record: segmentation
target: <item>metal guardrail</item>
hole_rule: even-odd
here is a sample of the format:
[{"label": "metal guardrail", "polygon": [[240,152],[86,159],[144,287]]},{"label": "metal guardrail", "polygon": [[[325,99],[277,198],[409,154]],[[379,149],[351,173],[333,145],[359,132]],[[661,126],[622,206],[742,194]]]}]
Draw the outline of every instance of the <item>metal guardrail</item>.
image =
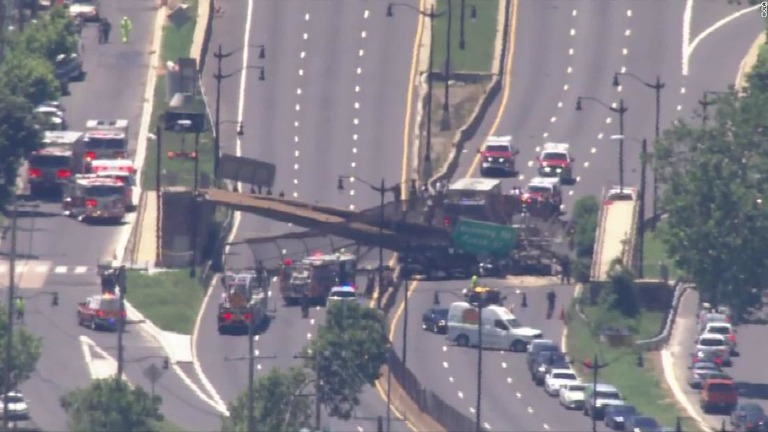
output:
[{"label": "metal guardrail", "polygon": [[657,351],[662,349],[668,342],[674,326],[682,297],[690,286],[678,279],[674,284],[675,290],[671,307],[667,315],[664,328],[658,336],[647,340],[636,341],[635,346],[640,349],[646,351]]}]

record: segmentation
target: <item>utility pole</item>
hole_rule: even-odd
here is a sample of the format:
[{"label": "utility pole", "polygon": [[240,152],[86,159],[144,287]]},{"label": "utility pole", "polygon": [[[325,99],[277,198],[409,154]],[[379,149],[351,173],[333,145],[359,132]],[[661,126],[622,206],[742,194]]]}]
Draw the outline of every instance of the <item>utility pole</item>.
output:
[{"label": "utility pole", "polygon": [[[661,77],[657,75],[655,84],[651,87],[655,89],[656,102],[655,117],[655,142],[658,142],[660,138],[660,124],[661,102],[661,90],[667,85],[661,81]],[[653,208],[652,210],[653,214],[653,226],[654,232],[656,227],[658,215],[657,208],[658,192],[656,163],[654,162],[652,176],[653,174],[653,203],[652,201]]]},{"label": "utility pole", "polygon": [[449,92],[450,94],[450,87],[449,85],[451,69],[451,43],[452,15],[452,0],[448,0],[447,11],[447,20],[446,53],[444,68],[444,97],[441,121],[441,130],[444,131],[450,130],[451,126]]},{"label": "utility pole", "polygon": [[255,374],[254,367],[255,356],[254,347],[253,310],[251,307],[251,319],[249,320],[248,331],[248,387],[248,393],[247,420],[248,432],[255,432],[255,423],[254,406],[255,402],[254,375]]},{"label": "utility pole", "polygon": [[391,357],[393,350],[391,346],[388,351],[386,356],[387,366],[387,380],[386,401],[387,405],[386,420],[386,431],[391,432],[391,381],[392,373],[391,368],[392,366]]},{"label": "utility pole", "polygon": [[195,130],[195,138],[194,153],[195,151],[194,166],[193,195],[192,205],[193,219],[191,233],[192,258],[190,266],[189,274],[191,278],[196,277],[196,268],[198,261],[198,243],[197,238],[199,234],[199,208],[198,197],[199,160],[200,156],[199,151],[199,146],[200,130]]},{"label": "utility pole", "polygon": [[157,153],[156,156],[157,161],[156,172],[156,224],[155,231],[156,241],[155,262],[156,266],[160,267],[162,262],[162,246],[161,242],[162,236],[162,222],[161,218],[162,212],[162,193],[161,189],[162,185],[162,129],[160,125],[161,121],[157,123],[156,130]]},{"label": "utility pole", "polygon": [[[8,322],[5,351],[5,373],[3,378],[4,382],[4,395],[6,395],[13,390],[11,381],[13,365],[13,341],[15,314],[16,263],[17,247],[17,218],[18,206],[16,194],[14,190],[12,198],[13,202],[12,206],[11,247],[9,269],[8,300]],[[4,413],[9,413],[8,398],[4,396],[3,401]],[[8,431],[8,416],[3,414],[3,429]]]},{"label": "utility pole", "polygon": [[[584,366],[592,371],[592,382],[593,386],[592,397],[592,407],[596,407],[597,399],[597,393],[596,389],[598,382],[599,370],[603,369],[609,365],[608,363],[601,364],[599,363],[597,354],[595,354],[592,361],[590,363],[588,360],[584,362]],[[592,422],[592,432],[597,432],[597,418],[593,411],[589,413],[591,413],[590,417]]]},{"label": "utility pole", "polygon": [[403,366],[405,367],[406,363],[407,353],[408,318],[409,300],[409,282],[407,279],[404,284],[404,289],[405,293],[404,300],[404,317],[402,334],[403,338],[402,359]]},{"label": "utility pole", "polygon": [[619,159],[620,181],[620,190],[624,193],[624,116],[627,110],[627,109],[624,105],[623,99],[620,99],[619,108],[610,108],[619,115],[619,133],[621,137],[619,144]]},{"label": "utility pole", "polygon": [[433,78],[434,67],[433,63],[434,37],[434,30],[435,8],[434,3],[430,7],[430,43],[428,67],[427,80],[427,111],[426,140],[426,146],[424,158],[424,174],[425,178],[431,178],[432,174],[432,160],[431,156],[432,132]]},{"label": "utility pole", "polygon": [[377,299],[378,307],[380,310],[382,306],[381,302],[384,293],[382,288],[384,271],[383,244],[385,217],[384,204],[385,206],[385,180],[383,177],[378,191],[380,195],[379,218],[379,231],[378,229],[379,244],[378,251],[379,255],[378,276],[378,294]]},{"label": "utility pole", "polygon": [[478,304],[478,337],[477,360],[477,395],[475,412],[476,416],[476,432],[482,432],[481,408],[482,394],[482,370],[483,348],[482,316],[482,311],[484,304],[484,299],[481,295]]},{"label": "utility pole", "polygon": [[123,264],[114,272],[115,285],[119,292],[119,310],[118,329],[117,336],[118,340],[117,367],[117,372],[116,377],[118,382],[122,381],[124,370],[124,344],[123,339],[125,327],[127,323],[125,316],[125,296],[128,288],[125,279],[126,268]]},{"label": "utility pole", "polygon": [[221,154],[220,133],[220,129],[221,85],[223,80],[232,76],[234,74],[223,74],[222,69],[222,64],[224,59],[231,56],[234,52],[224,53],[223,50],[222,45],[219,43],[217,51],[212,54],[217,59],[217,71],[213,76],[216,81],[215,119],[214,144],[214,178],[219,179],[219,166]]},{"label": "utility pole", "polygon": [[638,278],[642,279],[644,271],[644,242],[645,222],[646,180],[647,160],[648,156],[647,149],[647,140],[643,137],[641,145],[641,170],[640,193],[639,211],[641,216],[637,226],[638,251],[639,259],[638,273],[637,271]]}]

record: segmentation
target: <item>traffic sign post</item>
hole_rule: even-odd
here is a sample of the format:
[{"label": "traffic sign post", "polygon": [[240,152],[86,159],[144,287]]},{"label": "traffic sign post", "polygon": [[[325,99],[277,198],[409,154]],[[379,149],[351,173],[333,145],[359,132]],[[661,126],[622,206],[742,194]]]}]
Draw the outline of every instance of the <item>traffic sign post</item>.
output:
[{"label": "traffic sign post", "polygon": [[517,240],[517,231],[514,227],[468,219],[464,218],[460,218],[456,225],[452,235],[452,241],[455,248],[469,253],[491,255],[504,255],[508,254],[515,248]]},{"label": "traffic sign post", "polygon": [[155,385],[160,379],[163,375],[164,371],[153,363],[143,370],[143,375],[148,379],[151,385],[151,395],[154,396],[155,392]]}]

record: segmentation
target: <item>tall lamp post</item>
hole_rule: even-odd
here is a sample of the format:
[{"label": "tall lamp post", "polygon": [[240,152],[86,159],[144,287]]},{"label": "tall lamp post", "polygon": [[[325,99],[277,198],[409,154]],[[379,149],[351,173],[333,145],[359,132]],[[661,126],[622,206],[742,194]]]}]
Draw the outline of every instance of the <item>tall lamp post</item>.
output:
[{"label": "tall lamp post", "polygon": [[[655,94],[655,141],[658,141],[660,137],[660,123],[661,101],[661,90],[665,88],[666,84],[661,81],[661,77],[657,74],[655,83],[648,82],[642,79],[638,76],[629,72],[617,72],[614,74],[613,85],[615,88],[620,86],[619,76],[629,76],[649,88],[654,90]],[[653,174],[653,186],[652,215],[653,213],[652,225],[655,230],[655,228],[658,215],[657,210],[658,189],[657,182],[657,171],[654,165]]]},{"label": "tall lamp post", "polygon": [[[591,403],[593,408],[596,406],[597,396],[597,391],[595,391],[599,381],[599,371],[604,368],[608,367],[616,361],[626,356],[627,355],[622,355],[610,362],[599,363],[598,354],[594,354],[593,359],[584,360],[582,363],[584,367],[592,371],[592,386],[593,388],[591,401],[585,401],[585,403]],[[597,417],[594,412],[590,412],[590,415],[592,423],[592,432],[597,432]],[[636,365],[639,369],[644,367],[644,360],[642,356],[642,352],[637,352],[637,361]]]},{"label": "tall lamp post", "polygon": [[[399,201],[400,184],[395,184],[394,186],[386,187],[384,178],[381,179],[380,186],[377,186],[357,176],[340,175],[338,179],[337,190],[341,192],[345,189],[344,180],[348,180],[352,182],[358,181],[369,187],[380,195],[379,220],[379,261],[378,272],[379,292],[380,294],[383,277],[384,264],[383,251],[383,242],[384,236],[383,232],[385,221],[385,208],[384,208],[386,193],[391,191],[394,195],[396,201]],[[379,295],[377,308],[381,308],[381,295]]]},{"label": "tall lamp post", "polygon": [[[582,111],[582,101],[587,100],[597,103],[618,115],[619,125],[619,135],[624,136],[624,117],[629,108],[625,106],[623,99],[620,99],[618,107],[616,107],[609,105],[596,98],[588,96],[578,96],[575,109],[578,111]],[[620,188],[623,192],[624,186],[624,140],[620,138],[619,153],[619,178]]]},{"label": "tall lamp post", "polygon": [[[708,119],[708,107],[714,105],[718,103],[717,97],[729,94],[729,92],[723,91],[710,91],[708,90],[703,92],[702,99],[698,100],[698,102],[702,109],[702,128],[706,130]],[[709,99],[710,96],[715,96],[715,99]]]},{"label": "tall lamp post", "polygon": [[[217,51],[212,54],[217,61],[217,71],[213,76],[216,82],[215,117],[214,124],[214,178],[219,179],[219,166],[221,154],[220,131],[221,85],[224,80],[245,69],[254,69],[259,71],[259,81],[263,81],[266,79],[265,74],[265,68],[262,66],[246,66],[228,74],[224,74],[222,70],[223,60],[234,54],[234,51],[224,52],[221,44],[219,44]],[[254,47],[259,48],[259,59],[266,59],[265,45],[250,45],[247,47]]]},{"label": "tall lamp post", "polygon": [[641,162],[640,199],[640,203],[639,211],[641,218],[637,226],[637,252],[639,256],[639,263],[637,272],[638,278],[642,279],[644,270],[644,238],[645,226],[644,222],[647,173],[647,162],[648,158],[647,147],[647,140],[644,138],[641,139],[632,137],[627,137],[619,135],[614,135],[610,138],[614,140],[628,139],[641,143]]},{"label": "tall lamp post", "polygon": [[[441,119],[441,130],[449,130],[451,125],[450,117],[449,90],[451,55],[451,47],[452,13],[453,5],[452,0],[448,0],[448,5],[445,11],[436,12],[433,3],[428,11],[424,11],[406,3],[389,3],[386,12],[386,17],[394,17],[393,11],[395,6],[401,6],[415,11],[421,15],[430,19],[430,44],[427,77],[427,93],[426,102],[427,116],[426,147],[424,159],[424,165],[425,177],[431,177],[431,135],[432,113],[432,98],[433,82],[432,73],[434,69],[433,64],[434,36],[434,20],[444,15],[448,17],[446,41],[446,56],[444,66],[444,75],[445,81],[443,111]],[[466,0],[461,0],[459,48],[464,51],[466,45],[465,33]],[[470,19],[474,22],[477,17],[477,7],[470,3]]]}]

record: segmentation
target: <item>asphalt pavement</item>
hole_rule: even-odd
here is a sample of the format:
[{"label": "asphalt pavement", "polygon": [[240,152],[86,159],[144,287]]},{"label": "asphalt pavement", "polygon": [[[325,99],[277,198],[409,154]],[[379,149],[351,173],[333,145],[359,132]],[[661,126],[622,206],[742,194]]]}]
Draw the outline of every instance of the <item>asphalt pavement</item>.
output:
[{"label": "asphalt pavement", "polygon": [[[242,114],[245,135],[241,139],[241,155],[275,163],[278,169],[273,194],[284,193],[287,198],[354,209],[373,207],[378,204],[379,196],[357,181],[347,181],[343,193],[336,189],[338,175],[358,176],[377,186],[382,176],[389,179],[388,186],[399,181],[403,162],[402,142],[411,53],[414,32],[417,16],[404,13],[392,18],[385,18],[386,3],[343,0],[312,2],[268,0],[253,3],[249,30],[246,6],[224,6],[221,14],[215,18],[211,46],[223,45],[224,51],[236,51],[225,61],[224,72],[236,74],[222,83],[222,149],[233,154],[236,150],[236,126],[239,115],[243,35],[251,46],[264,45],[266,58],[258,59],[258,48],[250,49],[248,65],[265,67],[266,81],[258,81],[259,70],[247,69]],[[223,357],[247,355],[247,337],[221,336],[215,330],[218,290],[206,301],[200,328],[194,343],[203,372],[224,401],[231,401],[246,388],[247,363],[226,361]],[[283,307],[277,283],[273,281],[271,301],[276,311],[270,326],[255,342],[260,356],[276,356],[275,360],[258,359],[257,372],[298,363],[293,357],[311,338],[324,318],[324,309],[312,309],[310,320],[302,320],[298,308]],[[305,242],[295,241],[250,248],[242,245],[231,247],[226,256],[226,266],[232,268],[252,266],[257,258],[272,267],[283,257],[297,258],[317,250],[328,251],[345,242],[339,239],[316,239]],[[386,407],[374,388],[364,391],[356,418],[349,422],[327,421],[334,430],[374,430],[376,416],[385,414]],[[267,234],[274,235],[296,229],[286,224],[243,214],[234,241]],[[215,60],[210,60],[204,79],[205,92],[211,102],[215,96],[215,82],[209,77],[216,66]],[[392,427],[405,430],[405,424],[396,421]]]},{"label": "asphalt pavement", "polygon": [[[101,349],[113,356],[116,345],[116,335],[96,333],[77,326],[75,315],[76,304],[90,295],[100,292],[96,270],[98,259],[111,258],[119,226],[89,226],[61,216],[61,205],[57,202],[42,202],[39,208],[23,214],[19,219],[18,251],[23,259],[18,266],[20,293],[29,298],[27,309],[27,328],[43,339],[43,354],[33,377],[21,387],[30,401],[33,420],[45,430],[66,430],[66,415],[59,405],[59,397],[71,390],[88,385],[91,375],[79,339],[80,335],[86,335],[94,340]],[[87,76],[84,82],[70,85],[71,95],[63,98],[67,120],[73,130],[82,130],[87,119],[127,118],[130,122],[131,151],[135,151],[141,113],[143,93],[149,61],[149,50],[156,7],[152,0],[141,0],[129,3],[103,2],[101,6],[102,15],[117,23],[122,16],[128,16],[134,25],[131,39],[127,45],[114,41],[106,45],[98,45],[96,25],[87,25],[83,32],[83,54]],[[164,411],[165,416],[188,430],[210,430],[215,424],[210,419],[218,419],[216,415],[197,415],[206,410],[173,374],[165,374],[155,388],[165,399]],[[158,363],[164,352],[144,335],[137,324],[126,333],[126,376],[133,383],[143,385],[149,389],[141,370],[151,361]],[[50,292],[59,292],[60,305],[52,308]],[[1,245],[6,257],[10,247],[10,238],[8,234]],[[7,269],[1,272],[7,279]]]}]

